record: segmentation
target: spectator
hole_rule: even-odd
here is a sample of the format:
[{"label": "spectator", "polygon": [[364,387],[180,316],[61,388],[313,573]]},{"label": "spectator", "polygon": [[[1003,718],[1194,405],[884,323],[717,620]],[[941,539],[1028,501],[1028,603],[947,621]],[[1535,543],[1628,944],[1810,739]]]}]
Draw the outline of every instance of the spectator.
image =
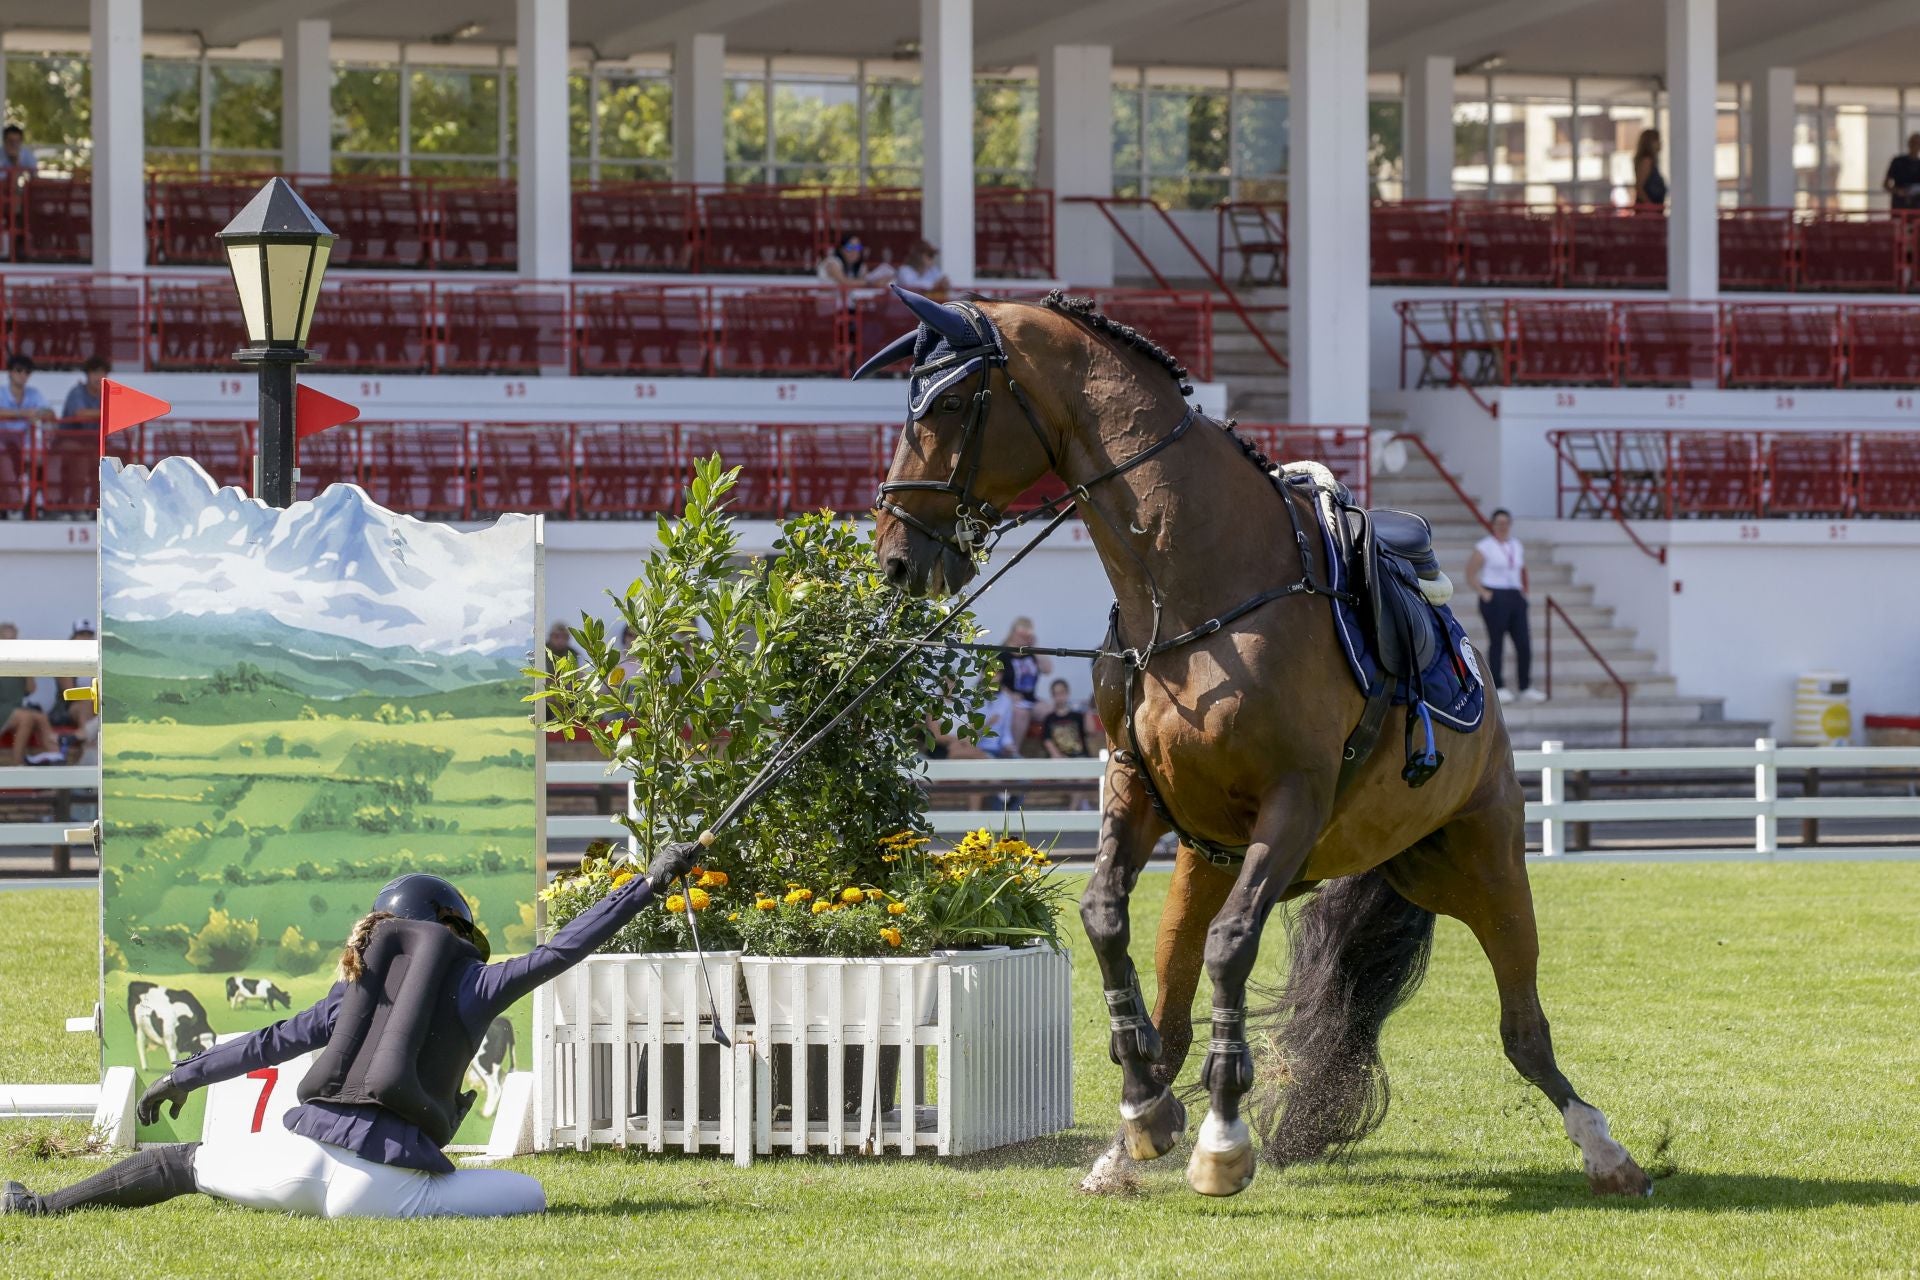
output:
[{"label": "spectator", "polygon": [[24,129],[20,125],[9,123],[0,132],[0,171],[8,181],[16,182],[23,177],[37,176],[37,161],[32,150],[24,144]]},{"label": "spectator", "polygon": [[1634,158],[1634,204],[1637,209],[1650,210],[1665,207],[1668,191],[1667,184],[1659,169],[1660,133],[1653,128],[1641,131],[1636,147]]},{"label": "spectator", "polygon": [[36,366],[31,358],[23,354],[14,354],[7,364],[8,375],[6,385],[0,388],[0,420],[12,420],[26,422],[45,422],[54,420],[54,414],[38,389],[27,385]]},{"label": "spectator", "polygon": [[946,272],[937,263],[938,249],[923,238],[914,243],[894,277],[901,286],[922,294],[938,298],[943,297],[951,286]]},{"label": "spectator", "polygon": [[1892,208],[1899,210],[1920,211],[1920,131],[1908,136],[1906,153],[1893,157],[1882,186],[1890,193]]},{"label": "spectator", "polygon": [[1017,756],[1021,737],[1014,727],[1017,701],[1009,689],[1001,688],[983,710],[986,728],[976,744],[984,756],[1006,759]]},{"label": "spectator", "polygon": [[552,624],[545,642],[549,661],[548,670],[553,670],[559,658],[564,655],[571,657],[577,666],[580,657],[572,642],[572,638],[567,624],[563,621],[557,621]]},{"label": "spectator", "polygon": [[925,753],[928,758],[933,760],[986,758],[986,753],[973,743],[968,742],[936,718],[929,717],[925,724],[928,743]]},{"label": "spectator", "polygon": [[835,246],[820,262],[817,269],[819,277],[843,286],[863,284],[876,285],[885,283],[893,277],[893,268],[885,264],[870,264],[865,247],[858,233],[848,233],[841,236]]},{"label": "spectator", "polygon": [[1031,618],[1021,616],[1014,619],[1003,641],[1003,647],[999,655],[1000,685],[1011,694],[1013,717],[1011,729],[1015,743],[1024,741],[1031,725],[1040,677],[1052,673],[1051,659],[1041,655],[1015,655],[1013,649],[1033,646],[1037,640]]},{"label": "spectator", "polygon": [[97,354],[89,357],[83,364],[83,380],[72,387],[66,397],[62,410],[60,420],[62,426],[74,426],[98,427],[102,392],[101,384],[106,374],[111,372],[110,361]]},{"label": "spectator", "polygon": [[1487,631],[1489,673],[1501,703],[1511,701],[1514,694],[1503,677],[1503,651],[1506,638],[1511,638],[1515,649],[1519,696],[1523,702],[1544,702],[1545,694],[1530,687],[1531,657],[1524,545],[1511,535],[1512,516],[1505,508],[1495,510],[1491,518],[1492,532],[1477,543],[1467,567],[1467,582],[1479,595],[1481,615]]},{"label": "spectator", "polygon": [[[56,677],[55,682],[55,702],[48,717],[52,725],[64,731],[75,732],[83,730],[95,716],[97,707],[90,701],[67,701],[63,695],[66,690],[76,687],[79,682],[75,677]],[[69,638],[73,640],[95,640],[96,636],[94,622],[88,618],[74,621]],[[87,685],[93,684],[89,678]]]},{"label": "spectator", "polygon": [[1085,758],[1091,755],[1094,736],[1088,713],[1071,703],[1069,682],[1064,679],[1055,679],[1050,684],[1051,708],[1042,721],[1042,741],[1048,756],[1052,758]]},{"label": "spectator", "polygon": [[[65,760],[57,737],[46,714],[28,701],[37,684],[36,678],[21,676],[0,676],[0,740],[4,740],[8,761],[15,767],[26,763],[60,763]],[[0,642],[19,638],[17,627],[11,622],[0,624]]]}]

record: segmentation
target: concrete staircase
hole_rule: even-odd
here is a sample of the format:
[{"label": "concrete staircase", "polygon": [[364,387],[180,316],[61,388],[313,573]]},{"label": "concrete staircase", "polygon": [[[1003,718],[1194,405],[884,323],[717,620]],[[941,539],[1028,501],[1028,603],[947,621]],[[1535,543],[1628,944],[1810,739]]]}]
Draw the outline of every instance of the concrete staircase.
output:
[{"label": "concrete staircase", "polygon": [[[1595,602],[1592,586],[1579,583],[1571,565],[1559,558],[1551,544],[1532,534],[1525,537],[1529,566],[1533,684],[1546,687],[1546,599],[1551,596],[1629,689],[1629,744],[1633,746],[1749,746],[1769,731],[1767,722],[1726,720],[1721,699],[1679,695],[1674,678],[1657,673],[1655,655],[1637,646],[1636,632],[1616,625],[1613,609]],[[1618,686],[1564,623],[1556,617],[1552,641],[1553,697],[1545,703],[1509,702],[1503,710],[1515,746],[1534,747],[1549,739],[1587,748],[1619,746],[1620,703]],[[1464,575],[1473,545],[1485,533],[1456,493],[1417,450],[1409,449],[1407,466],[1398,473],[1375,472],[1372,504],[1418,512],[1431,521],[1442,566],[1456,585],[1455,611],[1475,646],[1485,653],[1486,633]],[[1507,680],[1517,683],[1511,646],[1505,656]],[[1398,423],[1376,423],[1376,427],[1398,427]]]}]

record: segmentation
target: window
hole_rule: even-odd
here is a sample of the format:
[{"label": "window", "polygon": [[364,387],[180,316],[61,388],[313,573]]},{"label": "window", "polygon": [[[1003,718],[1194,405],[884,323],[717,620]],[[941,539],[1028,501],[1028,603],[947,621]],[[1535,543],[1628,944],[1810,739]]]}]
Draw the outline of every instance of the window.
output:
[{"label": "window", "polygon": [[79,55],[10,53],[6,55],[6,121],[22,125],[27,146],[34,152],[41,174],[67,174],[86,167],[91,159],[90,70],[87,59]]},{"label": "window", "polygon": [[668,75],[599,71],[591,77],[577,77],[573,90],[573,154],[585,154],[589,162],[589,176],[602,180],[671,180],[674,169],[673,102],[672,82]]},{"label": "window", "polygon": [[401,172],[401,71],[396,65],[336,66],[331,91],[333,122],[333,166],[337,173],[397,175]]},{"label": "window", "polygon": [[412,176],[439,177],[496,178],[501,176],[506,157],[502,134],[502,75],[498,68],[409,67],[408,72],[407,148],[401,159]]},{"label": "window", "polygon": [[973,133],[976,183],[982,187],[1033,187],[1037,171],[1038,101],[1037,84],[1032,81],[977,78],[974,85]]}]

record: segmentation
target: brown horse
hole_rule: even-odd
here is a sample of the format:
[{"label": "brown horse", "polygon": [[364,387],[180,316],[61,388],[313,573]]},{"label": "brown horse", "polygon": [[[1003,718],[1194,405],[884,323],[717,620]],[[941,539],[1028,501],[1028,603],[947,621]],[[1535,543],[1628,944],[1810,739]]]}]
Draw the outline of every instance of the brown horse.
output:
[{"label": "brown horse", "polygon": [[[1491,961],[1501,1002],[1500,1034],[1510,1062],[1559,1110],[1595,1193],[1647,1194],[1651,1182],[1557,1067],[1536,986],[1537,934],[1524,861],[1523,803],[1497,701],[1476,733],[1439,732],[1446,765],[1417,791],[1403,781],[1398,746],[1374,750],[1341,781],[1343,746],[1366,705],[1338,651],[1328,602],[1284,584],[1327,580],[1324,544],[1297,531],[1315,529],[1311,496],[1274,480],[1262,458],[1185,403],[1185,372],[1157,345],[1078,302],[942,304],[899,291],[922,325],[870,360],[861,373],[912,354],[911,413],[881,493],[874,545],[889,582],[912,593],[956,591],[976,573],[978,548],[1004,508],[1049,471],[1069,485],[1119,602],[1109,648],[1132,646],[1131,659],[1095,663],[1099,712],[1123,745],[1109,760],[1098,852],[1081,913],[1103,975],[1111,1027],[1110,1055],[1122,1071],[1120,1147],[1134,1160],[1164,1156],[1185,1132],[1185,1109],[1170,1087],[1191,1045],[1190,1010],[1203,958],[1215,991],[1211,1039],[1199,1079],[1211,1096],[1186,1175],[1197,1192],[1231,1196],[1252,1182],[1256,1153],[1241,1101],[1257,1081],[1246,1029],[1248,983],[1263,927],[1276,905],[1304,893],[1287,984],[1273,1010],[1285,1093],[1251,1108],[1270,1160],[1311,1160],[1355,1143],[1383,1120],[1388,1089],[1378,1053],[1381,1024],[1422,979],[1437,911],[1465,922]],[[1158,838],[1172,826],[1184,837],[1156,950],[1160,1002],[1149,1020],[1129,952],[1128,897]],[[1207,624],[1264,595],[1266,600],[1209,631]]]}]

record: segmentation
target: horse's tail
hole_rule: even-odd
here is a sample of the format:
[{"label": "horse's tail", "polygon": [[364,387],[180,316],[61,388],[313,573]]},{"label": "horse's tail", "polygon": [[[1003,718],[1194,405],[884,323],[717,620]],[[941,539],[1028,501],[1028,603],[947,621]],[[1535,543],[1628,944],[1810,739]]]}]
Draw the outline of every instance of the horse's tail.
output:
[{"label": "horse's tail", "polygon": [[1377,870],[1326,882],[1302,908],[1291,930],[1292,962],[1285,986],[1266,1008],[1250,1011],[1251,1040],[1260,1059],[1247,1112],[1269,1160],[1284,1165],[1338,1153],[1371,1133],[1385,1119],[1389,1102],[1388,1078],[1379,1053],[1379,1036],[1386,1018],[1411,996],[1424,977],[1433,938],[1434,915],[1398,894]]}]

